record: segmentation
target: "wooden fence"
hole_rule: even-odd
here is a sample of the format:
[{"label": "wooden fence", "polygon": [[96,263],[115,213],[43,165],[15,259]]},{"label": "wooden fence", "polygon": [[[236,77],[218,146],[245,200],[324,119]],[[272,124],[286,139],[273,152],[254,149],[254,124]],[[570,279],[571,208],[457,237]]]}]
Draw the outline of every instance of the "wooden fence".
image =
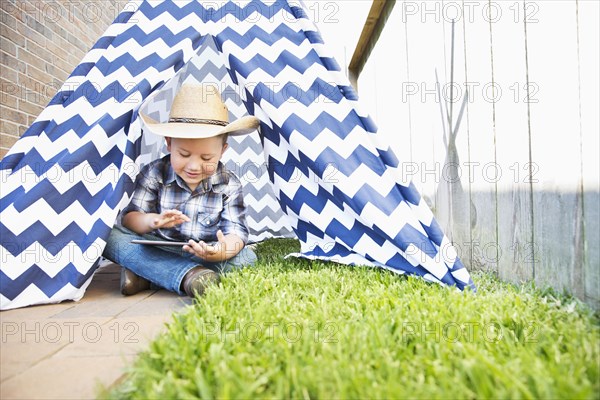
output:
[{"label": "wooden fence", "polygon": [[379,23],[385,21],[377,41],[373,41],[364,67],[358,76],[358,89],[363,104],[369,108],[381,132],[388,136],[402,162],[402,172],[411,178],[426,197],[469,268],[494,271],[502,279],[513,282],[531,281],[572,293],[596,309],[600,309],[599,134],[599,27],[600,3],[596,1],[398,1],[381,16]]}]

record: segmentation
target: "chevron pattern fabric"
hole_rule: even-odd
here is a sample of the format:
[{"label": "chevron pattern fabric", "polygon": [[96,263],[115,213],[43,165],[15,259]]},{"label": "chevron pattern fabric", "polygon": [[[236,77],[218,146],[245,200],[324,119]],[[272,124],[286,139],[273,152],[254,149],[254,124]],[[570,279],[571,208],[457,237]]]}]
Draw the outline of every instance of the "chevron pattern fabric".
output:
[{"label": "chevron pattern fabric", "polygon": [[[250,242],[256,242],[273,237],[295,237],[286,215],[282,212],[271,186],[266,169],[262,146],[258,131],[248,136],[234,137],[229,138],[229,147],[222,160],[230,171],[234,172],[244,184],[244,190],[250,234]],[[167,121],[172,102],[181,85],[187,83],[211,82],[217,85],[230,112],[230,120],[238,119],[248,114],[244,105],[241,100],[238,86],[233,84],[212,36],[207,36],[197,54],[161,89],[159,94],[144,104],[143,110],[156,120]],[[142,150],[142,154],[152,154],[155,158],[162,154]]]},{"label": "chevron pattern fabric", "polygon": [[[296,236],[301,242],[301,251],[296,256],[384,268],[399,273],[411,273],[440,284],[475,289],[470,276],[430,211],[411,182],[401,180],[400,164],[388,144],[383,143],[372,120],[361,110],[357,96],[302,8],[289,1],[261,1],[209,2],[179,1],[135,1],[128,5],[82,61],[42,113],[0,163],[1,182],[0,225],[2,260],[0,271],[0,308],[5,309],[81,298],[96,268],[107,238],[120,210],[128,203],[139,167],[163,153],[163,142],[152,135],[144,135],[137,115],[142,106],[157,119],[166,120],[169,106],[178,88],[188,80],[219,82],[233,119],[249,113],[261,119],[260,131],[243,139],[231,138],[227,165],[242,178],[247,196],[252,240],[276,236]],[[151,93],[161,90],[145,102]]]}]

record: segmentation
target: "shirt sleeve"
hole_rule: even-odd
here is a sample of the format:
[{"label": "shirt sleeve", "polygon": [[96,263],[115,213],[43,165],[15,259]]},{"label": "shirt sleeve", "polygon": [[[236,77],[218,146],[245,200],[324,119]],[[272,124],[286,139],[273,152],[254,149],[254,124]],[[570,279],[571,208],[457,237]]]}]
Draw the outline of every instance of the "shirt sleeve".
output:
[{"label": "shirt sleeve", "polygon": [[122,214],[123,216],[130,212],[135,211],[146,213],[154,213],[158,212],[159,191],[160,185],[157,165],[154,162],[143,167],[136,179],[134,189],[130,203],[123,209]]},{"label": "shirt sleeve", "polygon": [[247,243],[249,234],[246,221],[246,209],[243,198],[243,192],[241,182],[232,174],[230,174],[228,189],[223,198],[223,210],[221,216],[221,220],[220,227],[224,235],[227,235],[233,233],[240,237],[244,243]]}]

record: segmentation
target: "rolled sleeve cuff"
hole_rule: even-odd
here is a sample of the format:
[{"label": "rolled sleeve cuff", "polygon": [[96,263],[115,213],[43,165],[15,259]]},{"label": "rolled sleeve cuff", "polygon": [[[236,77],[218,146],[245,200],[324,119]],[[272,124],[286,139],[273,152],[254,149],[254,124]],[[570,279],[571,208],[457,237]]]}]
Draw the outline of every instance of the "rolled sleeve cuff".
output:
[{"label": "rolled sleeve cuff", "polygon": [[122,210],[121,215],[123,216],[131,212],[137,211],[138,212],[146,213],[147,212],[140,207],[134,204],[131,203],[128,205]]},{"label": "rolled sleeve cuff", "polygon": [[237,235],[244,243],[245,244],[247,244],[249,235],[247,227],[243,227],[236,224],[223,229],[223,233],[224,235],[233,234]]}]

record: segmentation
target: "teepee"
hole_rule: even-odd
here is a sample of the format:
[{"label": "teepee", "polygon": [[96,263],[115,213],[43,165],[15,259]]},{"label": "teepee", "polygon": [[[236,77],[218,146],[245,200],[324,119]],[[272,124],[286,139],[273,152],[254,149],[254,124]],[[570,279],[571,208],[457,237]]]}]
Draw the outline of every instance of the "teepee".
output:
[{"label": "teepee", "polygon": [[251,113],[261,120],[260,130],[240,139],[230,138],[226,164],[244,182],[251,242],[273,237],[297,237],[301,243],[300,257],[329,260],[350,265],[368,265],[418,275],[430,281],[460,288],[474,287],[468,272],[412,182],[403,180],[399,160],[377,132],[376,126],[360,107],[357,96],[301,6],[289,0],[217,2],[179,1],[134,1],[129,4],[81,62],[41,114],[0,163],[2,188],[0,196],[0,235],[2,259],[0,270],[0,309],[80,299],[97,268],[107,237],[122,208],[128,203],[139,168],[164,152],[162,140],[144,132],[138,114],[142,107],[156,120],[165,120],[177,89],[188,80],[218,83],[232,120]]}]

